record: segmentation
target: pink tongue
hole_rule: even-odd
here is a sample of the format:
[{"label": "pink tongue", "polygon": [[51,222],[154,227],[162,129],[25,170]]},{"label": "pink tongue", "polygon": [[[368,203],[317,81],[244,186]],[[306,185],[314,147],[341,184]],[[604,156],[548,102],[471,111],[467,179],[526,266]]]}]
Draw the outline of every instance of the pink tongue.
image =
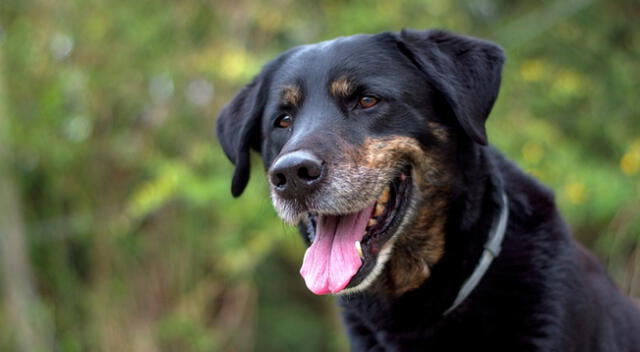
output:
[{"label": "pink tongue", "polygon": [[355,247],[355,242],[362,240],[366,227],[375,203],[360,211],[342,216],[322,215],[318,217],[315,239],[311,246],[306,251],[300,272],[309,290],[318,295],[338,292],[345,288],[362,264],[359,254]]}]

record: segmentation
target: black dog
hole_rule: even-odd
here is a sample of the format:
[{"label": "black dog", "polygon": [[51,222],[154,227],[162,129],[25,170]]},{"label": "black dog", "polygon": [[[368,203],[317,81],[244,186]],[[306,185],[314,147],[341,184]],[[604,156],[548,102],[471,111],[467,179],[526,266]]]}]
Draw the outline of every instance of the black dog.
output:
[{"label": "black dog", "polygon": [[274,60],[219,114],[217,135],[226,154],[235,166],[231,193],[239,197],[249,180],[249,149],[259,152],[268,171],[274,207],[284,220],[299,227],[308,245],[301,272],[309,289],[317,294],[338,293],[353,350],[364,351],[640,351],[640,313],[630,300],[619,292],[595,258],[574,241],[555,207],[553,194],[487,145],[484,124],[499,92],[503,51],[493,43],[439,31],[404,31],[374,35],[358,35],[291,49]]}]

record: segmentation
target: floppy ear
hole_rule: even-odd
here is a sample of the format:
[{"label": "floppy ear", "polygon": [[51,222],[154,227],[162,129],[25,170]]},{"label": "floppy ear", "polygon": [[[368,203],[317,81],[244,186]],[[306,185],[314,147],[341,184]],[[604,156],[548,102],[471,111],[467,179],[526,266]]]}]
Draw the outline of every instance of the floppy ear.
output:
[{"label": "floppy ear", "polygon": [[505,58],[502,50],[499,46],[484,40],[453,34],[438,30],[420,31],[404,30],[400,32],[398,45],[401,51],[426,74],[432,84],[441,93],[455,115],[458,122],[466,134],[476,142],[483,145],[488,144],[484,124],[492,108],[498,94],[501,78],[501,71]]},{"label": "floppy ear", "polygon": [[220,113],[217,120],[217,133],[218,139],[226,155],[235,166],[235,170],[232,181],[231,192],[234,197],[241,195],[248,182],[250,174],[250,147],[258,151],[260,147],[259,135],[261,117],[266,103],[267,96],[263,74],[255,77],[252,82],[243,88],[236,96]]}]

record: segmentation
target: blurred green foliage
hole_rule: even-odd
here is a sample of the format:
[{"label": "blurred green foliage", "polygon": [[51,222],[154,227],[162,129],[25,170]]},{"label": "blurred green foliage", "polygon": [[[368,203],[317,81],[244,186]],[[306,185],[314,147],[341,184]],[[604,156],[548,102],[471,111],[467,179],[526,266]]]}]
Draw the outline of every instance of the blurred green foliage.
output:
[{"label": "blurred green foliage", "polygon": [[[555,191],[562,211],[579,239],[599,255],[625,291],[640,296],[640,176],[640,64],[639,2],[632,0],[605,1],[403,0],[296,2],[288,0],[189,0],[172,2],[104,0],[2,0],[0,9],[0,113],[9,118],[0,131],[1,144],[7,151],[3,165],[9,165],[22,216],[27,252],[37,299],[42,304],[36,315],[53,337],[56,351],[222,351],[345,350],[347,345],[331,298],[311,296],[297,273],[304,249],[294,229],[281,224],[272,209],[261,165],[255,160],[252,182],[242,198],[233,201],[228,190],[232,168],[215,141],[213,130],[216,113],[265,63],[286,48],[343,35],[410,28],[442,28],[494,40],[505,48],[508,57],[501,94],[488,124],[491,142]],[[8,295],[4,292],[0,309],[0,351],[12,351],[21,348]]]}]

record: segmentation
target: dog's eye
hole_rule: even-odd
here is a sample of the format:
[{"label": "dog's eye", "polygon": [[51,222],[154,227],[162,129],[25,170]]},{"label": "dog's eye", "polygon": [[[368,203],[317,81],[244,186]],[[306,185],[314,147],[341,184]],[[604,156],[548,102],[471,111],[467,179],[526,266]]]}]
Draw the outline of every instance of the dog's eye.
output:
[{"label": "dog's eye", "polygon": [[283,114],[276,118],[276,119],[274,123],[274,126],[280,128],[288,128],[292,126],[293,120],[291,116],[287,114]]},{"label": "dog's eye", "polygon": [[379,99],[375,97],[367,95],[361,97],[358,103],[358,107],[365,109],[369,108],[375,105],[379,102]]}]

